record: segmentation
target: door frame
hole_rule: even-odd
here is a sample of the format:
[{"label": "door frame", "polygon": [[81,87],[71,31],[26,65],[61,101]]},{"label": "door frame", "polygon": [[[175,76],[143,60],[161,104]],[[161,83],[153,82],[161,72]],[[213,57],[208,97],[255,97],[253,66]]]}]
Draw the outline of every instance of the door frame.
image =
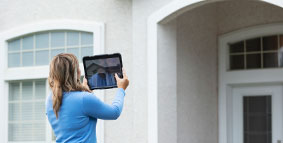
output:
[{"label": "door frame", "polygon": [[[276,140],[282,140],[282,110],[282,98],[283,88],[282,84],[263,84],[259,85],[254,85],[238,86],[234,86],[233,89],[232,105],[233,117],[232,116],[233,124],[233,142],[242,143],[240,142],[244,143],[243,128],[244,121],[243,118],[243,100],[242,100],[246,95],[251,96],[262,96],[269,95],[271,96],[272,120],[272,143],[275,143]],[[234,128],[237,127],[237,129]]]},{"label": "door frame", "polygon": [[267,35],[278,34],[283,34],[283,23],[275,23],[273,24],[260,25],[242,29],[237,31],[226,34],[219,36],[219,45],[218,62],[219,68],[218,76],[219,84],[218,82],[219,92],[218,104],[219,122],[219,142],[221,143],[225,142],[228,143],[232,143],[232,131],[231,129],[232,125],[231,114],[232,112],[230,107],[231,103],[232,91],[232,87],[237,85],[256,84],[265,84],[276,83],[283,84],[283,68],[264,69],[244,70],[232,71],[228,71],[229,67],[228,47],[228,43],[232,43],[246,39]]}]

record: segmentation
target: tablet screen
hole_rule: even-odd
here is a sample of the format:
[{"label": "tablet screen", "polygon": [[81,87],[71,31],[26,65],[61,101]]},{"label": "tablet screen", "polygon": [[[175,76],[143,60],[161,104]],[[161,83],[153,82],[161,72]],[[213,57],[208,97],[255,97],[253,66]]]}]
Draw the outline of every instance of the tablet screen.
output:
[{"label": "tablet screen", "polygon": [[122,69],[120,68],[122,67],[120,58],[118,57],[103,57],[105,58],[90,59],[84,60],[86,75],[90,89],[99,89],[106,88],[117,87],[116,81],[115,78],[115,73],[121,73]]}]

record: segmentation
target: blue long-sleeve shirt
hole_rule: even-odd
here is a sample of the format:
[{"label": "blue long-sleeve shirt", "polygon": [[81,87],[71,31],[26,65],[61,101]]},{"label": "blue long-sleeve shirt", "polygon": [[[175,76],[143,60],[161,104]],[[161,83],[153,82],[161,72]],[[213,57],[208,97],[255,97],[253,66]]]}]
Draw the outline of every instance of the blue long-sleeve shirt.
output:
[{"label": "blue long-sleeve shirt", "polygon": [[46,114],[56,137],[56,142],[61,143],[96,143],[96,127],[97,119],[114,120],[118,118],[122,112],[124,100],[125,92],[122,88],[118,88],[116,96],[111,105],[106,104],[97,97],[92,93],[78,91],[64,92],[63,95],[62,104],[58,113],[58,118],[57,120],[52,105],[52,95],[49,95],[46,101]]}]

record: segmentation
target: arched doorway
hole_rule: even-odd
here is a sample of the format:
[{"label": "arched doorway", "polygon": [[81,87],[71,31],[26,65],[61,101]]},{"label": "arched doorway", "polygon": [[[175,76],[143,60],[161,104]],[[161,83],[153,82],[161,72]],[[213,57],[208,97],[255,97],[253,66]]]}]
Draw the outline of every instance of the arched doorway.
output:
[{"label": "arched doorway", "polygon": [[[280,16],[282,4],[274,2],[268,2],[268,3],[256,1],[251,2],[215,1],[196,1],[184,2],[176,1],[166,6],[155,13],[149,18],[148,25],[148,100],[149,107],[148,108],[148,132],[149,142],[162,142],[166,141],[185,142],[186,140],[192,142],[216,142],[225,143],[230,141],[227,132],[227,125],[226,120],[222,120],[222,114],[227,113],[226,105],[220,105],[221,99],[218,95],[218,44],[218,36],[229,32],[247,27],[277,22],[281,22]],[[236,12],[242,13],[241,16],[247,15],[243,11],[252,7],[260,8],[253,16],[259,15],[259,10],[267,10],[276,9],[275,11],[267,12],[269,15],[263,14],[262,19],[258,17],[253,20],[249,20],[253,15],[247,16],[240,19]],[[205,54],[204,60],[199,58]],[[222,18],[232,15],[232,18]],[[166,105],[168,110],[162,110]],[[276,15],[272,19],[270,15]],[[211,95],[207,99],[205,95]],[[183,112],[186,116],[180,116]],[[171,119],[166,118],[169,114]],[[171,93],[176,96],[169,96]],[[169,125],[164,124],[169,121]],[[196,34],[198,33],[207,33],[205,34]],[[189,121],[189,124],[183,124]],[[169,131],[165,132],[167,127]],[[210,115],[212,116],[205,116],[205,114]],[[219,17],[216,20],[215,16]],[[190,110],[185,108],[195,109]],[[245,20],[249,22],[242,22]],[[164,78],[170,76],[169,78]]]}]

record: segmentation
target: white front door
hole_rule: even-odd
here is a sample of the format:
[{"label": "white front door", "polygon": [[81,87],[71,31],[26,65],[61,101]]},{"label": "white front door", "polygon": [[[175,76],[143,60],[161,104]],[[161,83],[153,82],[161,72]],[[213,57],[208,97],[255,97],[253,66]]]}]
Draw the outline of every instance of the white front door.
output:
[{"label": "white front door", "polygon": [[232,104],[233,110],[232,117],[233,127],[232,131],[233,137],[233,143],[283,143],[282,138],[282,110],[282,91],[283,85],[268,85],[266,86],[251,86],[237,87],[233,88],[233,106]]}]

